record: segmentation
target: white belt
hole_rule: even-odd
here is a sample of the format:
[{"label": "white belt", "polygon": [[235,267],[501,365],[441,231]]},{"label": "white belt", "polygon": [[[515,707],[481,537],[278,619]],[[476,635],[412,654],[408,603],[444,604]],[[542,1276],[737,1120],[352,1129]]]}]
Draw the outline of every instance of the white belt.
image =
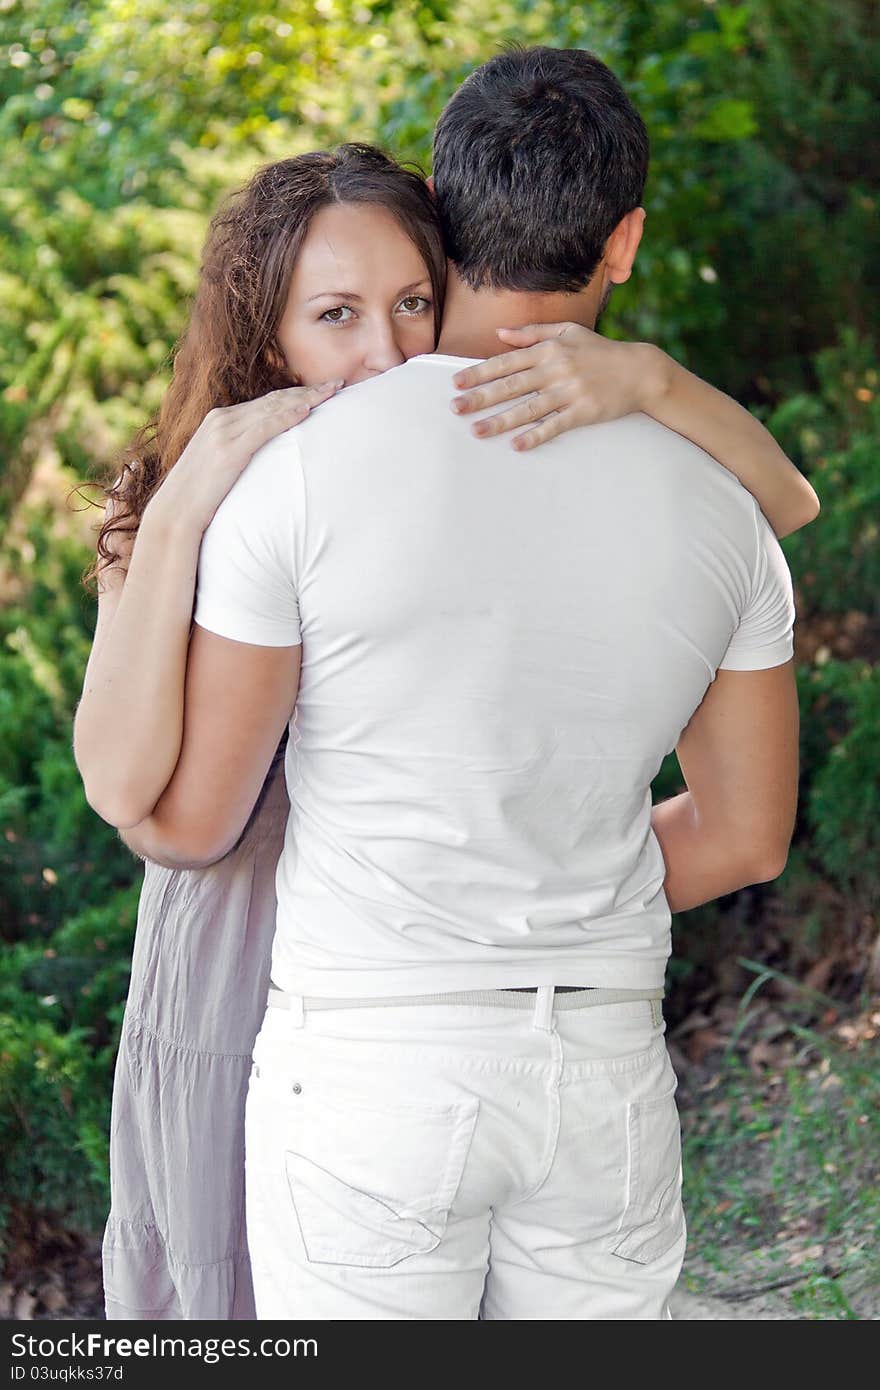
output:
[{"label": "white belt", "polygon": [[[270,985],[268,996],[268,1006],[289,1009],[293,1000],[301,1001],[303,1010],[373,1007],[377,1006],[463,1003],[496,1005],[503,1007],[535,1010],[536,987],[463,991],[429,994],[362,998],[321,998],[297,996]],[[665,996],[662,988],[637,990],[590,987],[572,989],[565,987],[568,992],[560,993],[554,992],[553,1005],[555,1009],[576,1009],[614,1003],[646,1000],[659,1001]]]}]

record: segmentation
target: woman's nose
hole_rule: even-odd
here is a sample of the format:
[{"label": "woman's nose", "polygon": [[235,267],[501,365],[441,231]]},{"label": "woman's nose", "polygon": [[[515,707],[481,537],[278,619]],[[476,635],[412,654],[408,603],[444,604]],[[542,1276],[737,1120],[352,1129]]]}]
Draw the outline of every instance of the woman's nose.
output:
[{"label": "woman's nose", "polygon": [[396,333],[395,324],[388,320],[382,320],[375,323],[372,328],[364,360],[366,368],[375,372],[383,372],[404,362],[406,358]]}]

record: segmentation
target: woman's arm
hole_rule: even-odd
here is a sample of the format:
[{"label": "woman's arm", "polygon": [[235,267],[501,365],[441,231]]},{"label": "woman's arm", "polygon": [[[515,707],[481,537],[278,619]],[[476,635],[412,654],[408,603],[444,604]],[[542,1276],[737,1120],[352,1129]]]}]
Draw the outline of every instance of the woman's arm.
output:
[{"label": "woman's arm", "polygon": [[821,504],[809,481],[802,475],[761,422],[730,397],[701,379],[654,346],[642,345],[653,358],[655,370],[646,372],[643,411],[693,442],[731,471],[755,498],[778,538],[803,528],[818,516]]},{"label": "woman's arm", "polygon": [[[184,720],[184,687],[201,538],[216,509],[253,455],[266,441],[304,418],[313,406],[334,393],[335,383],[311,389],[289,388],[246,403],[211,411],[146,507],[134,543],[117,547],[117,563],[100,571],[97,626],[74,724],[74,755],[91,807],[117,828],[135,828],[150,814],[172,777],[181,754]],[[149,848],[138,843],[137,852],[149,854]]]},{"label": "woman's arm", "polygon": [[302,646],[267,647],[224,638],[193,623],[186,664],[183,731],[179,756],[171,777],[150,813],[123,835],[126,843],[144,857],[171,868],[202,868],[224,857],[239,839],[253,811],[284,730],[293,714],[298,688]]},{"label": "woman's arm", "polygon": [[169,494],[160,502],[165,483],[144,511],[134,547],[116,545],[117,564],[100,571],[97,624],[73,731],[74,754],[90,806],[104,819],[117,827],[131,826],[142,819],[155,803],[171,775],[179,753],[182,730],[184,676],[202,528],[194,517],[167,505]]},{"label": "woman's arm", "polygon": [[778,538],[804,527],[819,514],[819,499],[809,482],[796,468],[763,425],[735,401],[682,367],[655,345],[607,340],[579,324],[561,323],[498,331],[503,340],[517,345],[517,351],[501,354],[456,374],[453,381],[468,394],[455,398],[453,408],[463,414],[531,394],[511,408],[473,426],[474,432],[487,438],[522,425],[532,425],[512,440],[516,449],[528,449],[578,425],[597,423],[641,410],[686,437],[717,459],[753,494]]}]

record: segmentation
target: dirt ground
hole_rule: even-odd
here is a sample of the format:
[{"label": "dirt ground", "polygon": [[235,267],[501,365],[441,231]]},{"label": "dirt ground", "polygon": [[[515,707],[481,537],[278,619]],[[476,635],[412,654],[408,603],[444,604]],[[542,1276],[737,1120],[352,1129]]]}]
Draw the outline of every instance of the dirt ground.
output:
[{"label": "dirt ground", "polygon": [[680,1287],[674,1295],[671,1307],[673,1318],[679,1320],[792,1320],[794,1316],[788,1303],[783,1297],[769,1293],[760,1294],[751,1299],[730,1301],[691,1293]]}]

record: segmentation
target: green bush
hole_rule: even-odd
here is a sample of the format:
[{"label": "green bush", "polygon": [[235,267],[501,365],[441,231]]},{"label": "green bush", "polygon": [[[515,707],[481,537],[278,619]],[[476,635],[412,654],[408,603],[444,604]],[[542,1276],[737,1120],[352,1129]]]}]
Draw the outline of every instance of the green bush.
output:
[{"label": "green bush", "polygon": [[96,1230],[107,1210],[108,1065],[110,1058],[106,1049],[95,1053],[85,1028],[58,1032],[50,1021],[20,1020],[1,1013],[0,1022],[0,1219],[7,1217],[10,1205],[30,1206],[62,1216],[75,1228]]},{"label": "green bush", "polygon": [[[880,373],[875,342],[869,338],[861,339],[845,326],[838,344],[817,354],[814,364],[818,387],[814,393],[800,393],[782,402],[770,415],[766,425],[814,485],[823,507],[820,521],[785,539],[784,547],[803,599],[798,616],[802,619],[822,615],[844,615],[852,609],[877,623],[880,615],[880,472],[878,457],[880,438]],[[875,637],[875,656],[880,649]]]},{"label": "green bush", "polygon": [[56,512],[47,504],[31,509],[22,517],[21,538],[6,548],[7,577],[22,588],[22,598],[0,612],[0,899],[3,905],[2,936],[6,941],[49,934],[87,901],[101,902],[120,885],[130,881],[133,860],[112,829],[97,818],[88,805],[72,752],[72,721],[83,678],[94,622],[94,606],[79,581],[88,555],[81,543],[57,534]]},{"label": "green bush", "polygon": [[0,934],[0,1192],[0,1235],[9,1207],[34,1205],[75,1227],[96,1229],[108,1207],[107,1149],[111,1074],[127,986],[141,868],[115,834],[88,806],[73,757],[71,727],[91,639],[95,609],[78,582],[88,555],[81,543],[57,534],[57,512],[45,504],[19,516],[18,539],[6,548],[6,581],[20,596],[0,611]]},{"label": "green bush", "polygon": [[831,661],[810,673],[804,717],[816,727],[824,727],[830,732],[823,759],[811,768],[806,809],[811,848],[824,872],[835,881],[847,898],[853,927],[880,901],[880,668],[861,661],[843,662]]},{"label": "green bush", "polygon": [[880,38],[874,0],[662,0],[637,0],[618,7],[619,27],[608,58],[623,77],[646,118],[654,149],[646,199],[648,218],[633,280],[638,292],[624,301],[623,327],[628,334],[657,339],[691,367],[740,399],[767,402],[812,389],[811,359],[835,340],[842,322],[864,337],[871,332],[880,285],[880,220],[877,216],[878,177],[874,126],[880,68]]}]

